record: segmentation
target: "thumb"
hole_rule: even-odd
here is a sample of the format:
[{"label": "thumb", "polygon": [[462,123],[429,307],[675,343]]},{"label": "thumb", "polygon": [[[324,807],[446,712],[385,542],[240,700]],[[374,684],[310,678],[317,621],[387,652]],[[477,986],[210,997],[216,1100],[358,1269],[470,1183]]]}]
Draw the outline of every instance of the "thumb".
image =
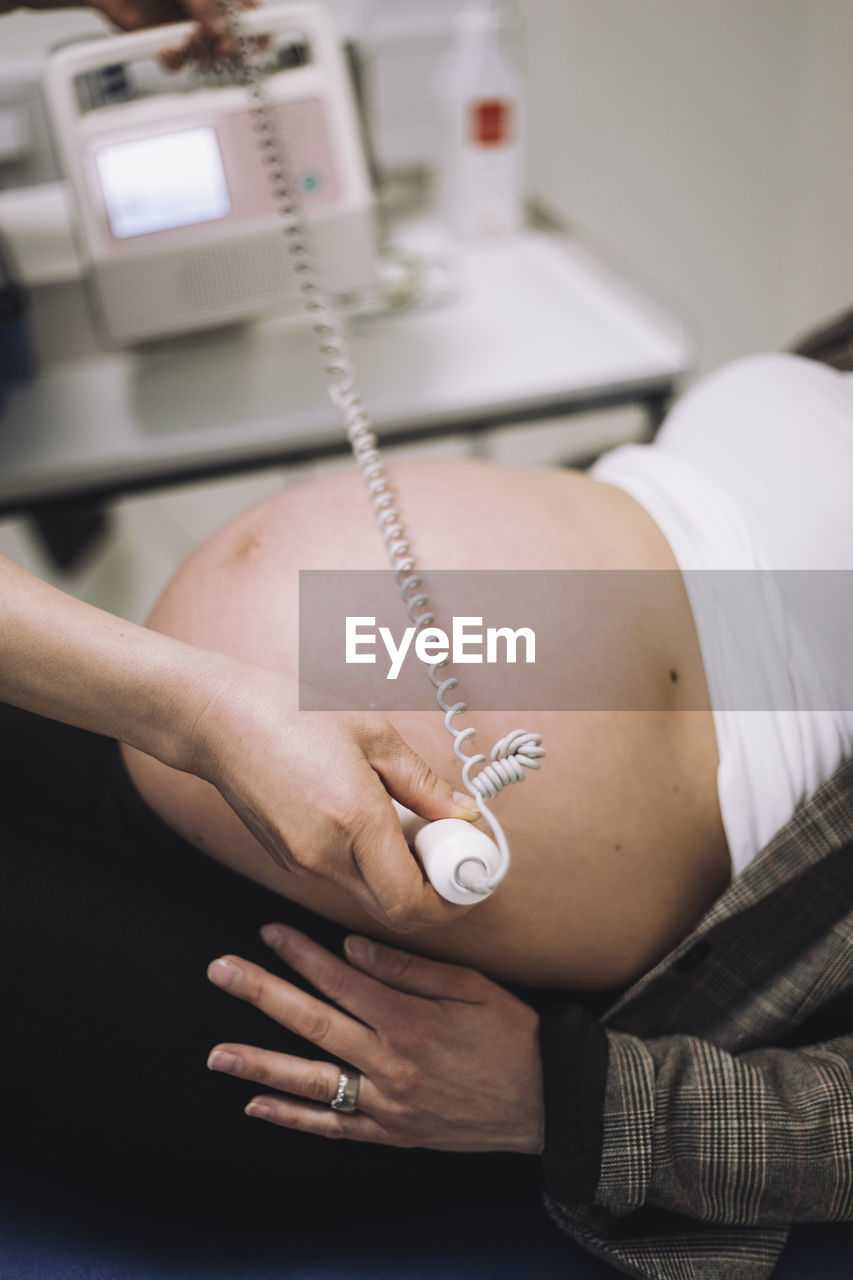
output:
[{"label": "thumb", "polygon": [[421,817],[433,821],[445,818],[455,818],[474,822],[480,815],[476,802],[471,796],[461,791],[455,791],[447,781],[434,772],[390,725],[389,725],[380,747],[370,754],[370,763],[381,778],[388,792],[400,803]]},{"label": "thumb", "polygon": [[482,978],[475,971],[463,967],[429,959],[382,944],[358,935],[350,935],[345,939],[344,948],[346,957],[354,966],[381,982],[400,991],[427,998],[446,999],[475,1003],[482,997]]}]

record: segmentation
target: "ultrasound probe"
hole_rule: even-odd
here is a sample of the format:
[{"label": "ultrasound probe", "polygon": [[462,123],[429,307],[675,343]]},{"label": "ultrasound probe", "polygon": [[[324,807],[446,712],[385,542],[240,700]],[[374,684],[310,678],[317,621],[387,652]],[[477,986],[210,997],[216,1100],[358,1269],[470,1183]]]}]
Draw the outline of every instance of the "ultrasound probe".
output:
[{"label": "ultrasound probe", "polygon": [[[263,33],[264,11],[241,12],[234,0],[219,0],[238,50],[238,70],[252,99],[251,113],[260,151],[299,282],[298,286],[323,358],[329,393],[340,417],[365,484],[409,618],[419,630],[431,626],[435,615],[426,608],[427,604],[369,418],[357,388],[356,374],[342,321],[322,285],[311,250],[311,239],[298,190],[259,66],[257,34]],[[395,802],[407,840],[413,843],[428,878],[438,893],[450,902],[470,904],[490,896],[509,868],[509,849],[503,830],[488,804],[505,786],[524,780],[526,768],[537,769],[544,753],[540,735],[517,729],[494,744],[489,765],[482,754],[467,756],[462,746],[476,734],[473,728],[457,729],[452,721],[468,708],[465,702],[448,703],[445,696],[459,684],[454,677],[441,678],[439,671],[447,659],[430,665],[429,677],[462,770],[463,781],[492,832],[494,840],[459,818],[426,823]],[[316,14],[296,4],[291,11],[295,22]],[[471,777],[472,768],[482,765],[479,773]]]}]

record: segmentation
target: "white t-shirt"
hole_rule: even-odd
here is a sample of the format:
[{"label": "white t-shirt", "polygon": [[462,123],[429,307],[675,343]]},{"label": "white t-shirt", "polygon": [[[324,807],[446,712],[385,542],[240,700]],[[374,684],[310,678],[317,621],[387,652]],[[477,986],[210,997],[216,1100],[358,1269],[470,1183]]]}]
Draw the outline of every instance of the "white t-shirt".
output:
[{"label": "white t-shirt", "polygon": [[799,357],[778,354],[745,358],[720,370],[693,387],[672,410],[652,445],[624,445],[603,456],[591,471],[594,478],[627,491],[658,524],[681,570],[692,607],[710,695],[719,750],[718,795],[734,873],[739,874],[797,809],[853,752],[853,655],[853,566],[853,378]]}]

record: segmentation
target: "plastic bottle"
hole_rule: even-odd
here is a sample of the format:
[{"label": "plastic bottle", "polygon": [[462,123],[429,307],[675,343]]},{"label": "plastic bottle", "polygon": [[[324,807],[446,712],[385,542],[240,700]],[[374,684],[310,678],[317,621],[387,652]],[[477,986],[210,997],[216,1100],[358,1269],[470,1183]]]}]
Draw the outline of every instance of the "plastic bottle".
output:
[{"label": "plastic bottle", "polygon": [[450,232],[466,240],[510,236],[523,224],[524,207],[522,141],[522,80],[504,47],[501,12],[495,0],[469,0],[453,20],[451,48],[436,78],[439,113],[437,164],[439,210]]}]

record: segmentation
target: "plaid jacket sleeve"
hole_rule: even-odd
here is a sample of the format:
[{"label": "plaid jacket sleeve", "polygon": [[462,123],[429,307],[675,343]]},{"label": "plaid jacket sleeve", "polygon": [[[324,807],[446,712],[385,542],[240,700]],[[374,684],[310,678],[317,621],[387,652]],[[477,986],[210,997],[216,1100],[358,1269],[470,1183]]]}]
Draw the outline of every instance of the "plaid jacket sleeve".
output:
[{"label": "plaid jacket sleeve", "polygon": [[546,1200],[553,1217],[567,1232],[628,1274],[653,1280],[768,1280],[794,1222],[853,1218],[853,759],[849,760],[792,818],[740,877],[736,878],[690,935],[617,1001],[602,1017],[609,1045],[603,1121],[602,1161],[594,1204],[562,1205]]},{"label": "plaid jacket sleeve", "polygon": [[760,1048],[736,1056],[694,1036],[668,1036],[648,1040],[610,1031],[610,1056],[604,1118],[604,1152],[596,1202],[617,1217],[648,1204],[710,1223],[771,1226],[803,1221],[853,1218],[853,1034],[811,1046],[792,1049]]}]

